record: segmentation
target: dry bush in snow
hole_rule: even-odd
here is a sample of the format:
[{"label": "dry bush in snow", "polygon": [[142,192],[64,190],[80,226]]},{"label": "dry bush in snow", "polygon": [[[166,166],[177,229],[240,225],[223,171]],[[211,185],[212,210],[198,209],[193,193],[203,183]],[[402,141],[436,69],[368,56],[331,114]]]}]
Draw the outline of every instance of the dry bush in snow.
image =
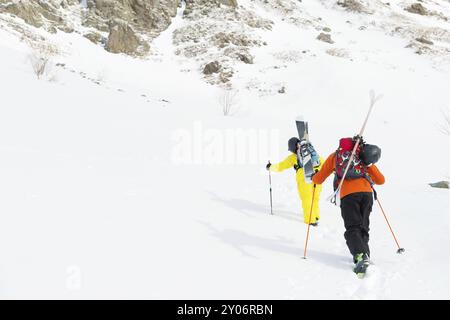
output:
[{"label": "dry bush in snow", "polygon": [[281,51],[273,53],[272,55],[278,60],[285,63],[290,63],[290,62],[294,63],[298,63],[302,58],[302,54],[303,55],[301,51],[291,50],[287,51]]},{"label": "dry bush in snow", "polygon": [[344,58],[350,58],[350,54],[349,53],[346,49],[340,48],[329,48],[331,49],[327,49],[326,52],[327,54],[335,57]]},{"label": "dry bush in snow", "polygon": [[38,79],[40,79],[44,76],[48,76],[49,80],[55,79],[50,74],[52,66],[51,59],[58,54],[58,50],[56,46],[46,42],[38,42],[30,44],[32,51],[29,57],[32,68],[34,72]]},{"label": "dry bush in snow", "polygon": [[222,93],[219,99],[219,102],[222,108],[222,109],[224,116],[234,115],[237,111],[236,107],[237,103],[237,91],[230,89],[225,89]]}]

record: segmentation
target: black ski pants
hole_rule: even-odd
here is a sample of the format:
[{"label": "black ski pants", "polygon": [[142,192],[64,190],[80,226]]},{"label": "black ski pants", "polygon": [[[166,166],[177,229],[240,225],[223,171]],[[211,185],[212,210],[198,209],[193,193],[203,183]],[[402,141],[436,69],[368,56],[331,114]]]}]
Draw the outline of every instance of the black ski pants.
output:
[{"label": "black ski pants", "polygon": [[353,256],[359,253],[367,253],[370,257],[369,240],[369,223],[370,225],[369,217],[372,210],[373,202],[373,196],[371,192],[362,192],[358,193],[353,193],[348,195],[341,199],[341,214],[344,221],[345,228],[346,230],[344,234],[348,248]]}]

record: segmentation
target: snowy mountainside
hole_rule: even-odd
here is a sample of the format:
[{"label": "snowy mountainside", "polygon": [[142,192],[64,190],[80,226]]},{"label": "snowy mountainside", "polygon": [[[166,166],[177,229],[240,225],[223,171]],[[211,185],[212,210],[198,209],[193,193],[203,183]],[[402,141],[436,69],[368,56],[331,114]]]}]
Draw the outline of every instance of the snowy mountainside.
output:
[{"label": "snowy mountainside", "polygon": [[[196,62],[194,72],[203,72],[208,83],[232,87],[234,76],[243,68],[254,65],[254,61],[259,58],[255,53],[259,47],[269,46],[268,51],[276,46],[268,42],[273,34],[272,27],[274,23],[294,26],[290,31],[308,43],[306,48],[284,52],[285,58],[297,60],[306,55],[317,55],[325,53],[339,58],[350,59],[377,59],[377,53],[358,48],[358,43],[364,42],[364,46],[379,43],[372,40],[374,36],[396,41],[401,39],[404,47],[440,65],[449,65],[450,36],[448,19],[450,8],[448,1],[424,1],[420,3],[412,1],[366,1],[352,0],[299,2],[294,0],[274,1],[250,0],[231,1],[225,0],[193,0],[184,2],[187,8],[183,12],[183,22],[173,29],[173,40],[179,61],[192,60]],[[159,34],[170,26],[176,11],[182,4],[177,0],[169,0],[154,2],[140,2],[136,0],[91,0],[84,2],[73,0],[38,2],[1,0],[0,5],[0,22],[5,28],[31,43],[46,41],[51,42],[52,34],[63,32],[85,37],[97,45],[113,53],[123,53],[135,56],[158,56],[158,48],[151,43]],[[311,43],[320,40],[327,44],[312,51]],[[36,32],[36,27],[47,32]],[[278,34],[286,38],[287,34]]]},{"label": "snowy mountainside", "polygon": [[[324,53],[340,58],[355,59],[377,59],[377,53],[358,48],[358,42],[364,41],[364,48],[371,43],[375,46],[379,42],[371,40],[373,36],[383,37],[388,40],[393,39],[402,39],[404,46],[419,55],[423,54],[440,65],[449,63],[450,38],[448,17],[450,8],[446,2],[437,2],[423,3],[428,8],[423,15],[407,11],[412,2],[402,1],[387,3],[383,1],[369,1],[360,6],[347,5],[358,1],[314,1],[300,2],[292,0],[278,1],[241,0],[237,8],[225,7],[209,9],[208,14],[204,14],[205,8],[197,4],[186,17],[184,25],[176,31],[174,40],[177,47],[177,54],[199,61],[202,67],[214,61],[218,61],[221,67],[217,72],[218,76],[207,74],[206,79],[213,83],[228,82],[232,76],[260,57],[255,52],[262,46],[269,46],[273,50],[277,45],[268,43],[272,35],[276,34],[291,41],[297,37],[286,37],[289,33],[275,33],[271,31],[274,21],[279,21],[284,25],[296,26],[290,31],[303,41],[307,41],[307,47],[302,50],[284,52],[288,59],[298,59],[307,54],[318,55]],[[316,42],[318,35],[324,35],[321,39],[331,42],[324,46],[318,46],[317,50],[312,50],[311,42]]]},{"label": "snowy mountainside", "polygon": [[[441,272],[450,268],[450,259],[446,255],[450,241],[450,195],[448,189],[432,189],[428,183],[449,177],[450,139],[439,130],[443,112],[449,109],[449,12],[449,1],[421,1],[424,11],[417,6],[406,12],[413,1],[360,1],[361,8],[352,1],[237,1],[238,6],[207,7],[204,1],[186,1],[153,38],[139,33],[139,41],[148,42],[149,52],[136,58],[134,54],[114,54],[103,49],[111,30],[98,31],[106,41],[95,43],[82,36],[88,29],[77,15],[68,15],[67,21],[74,21],[73,32],[49,32],[45,27],[31,26],[22,19],[0,10],[0,86],[2,90],[0,123],[0,298],[25,298],[94,299],[98,298],[201,299],[450,299],[450,278]],[[343,237],[344,228],[339,210],[324,199],[332,192],[331,180],[326,182],[321,197],[321,225],[311,230],[307,260],[302,259],[307,228],[302,219],[293,170],[272,175],[274,215],[270,215],[268,176],[264,168],[268,158],[274,163],[287,156],[287,140],[296,134],[294,119],[302,113],[310,122],[311,140],[323,157],[334,151],[339,138],[357,133],[368,107],[368,93],[371,88],[385,96],[376,106],[365,133],[365,139],[382,147],[380,165],[387,182],[377,190],[405,254],[396,255],[396,245],[376,204],[371,217],[371,244],[373,262],[364,281],[352,274],[352,262]],[[41,48],[40,43],[51,44],[46,72],[38,79],[31,65]],[[224,116],[223,96],[232,91],[231,115]],[[60,12],[82,12],[85,8],[74,1]],[[205,66],[216,60],[220,65],[217,70],[204,75]]]}]

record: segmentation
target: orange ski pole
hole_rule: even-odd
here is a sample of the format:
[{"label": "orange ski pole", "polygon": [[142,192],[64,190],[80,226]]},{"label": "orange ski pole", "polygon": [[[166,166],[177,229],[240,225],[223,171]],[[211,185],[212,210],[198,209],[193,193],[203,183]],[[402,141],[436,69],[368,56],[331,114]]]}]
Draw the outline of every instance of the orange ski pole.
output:
[{"label": "orange ski pole", "polygon": [[405,250],[405,249],[400,247],[399,243],[390,224],[383,208],[380,201],[379,200],[377,195],[375,195],[375,198],[381,210],[389,228],[392,235],[395,241],[398,248],[397,253],[400,254],[406,251]]},{"label": "orange ski pole", "polygon": [[313,191],[311,205],[310,213],[309,218],[308,226],[307,231],[307,235],[305,244],[304,253],[303,259],[306,259],[307,245],[308,245],[309,235],[311,223],[312,214],[314,202],[315,193],[316,189],[316,184],[314,184],[313,187]]}]

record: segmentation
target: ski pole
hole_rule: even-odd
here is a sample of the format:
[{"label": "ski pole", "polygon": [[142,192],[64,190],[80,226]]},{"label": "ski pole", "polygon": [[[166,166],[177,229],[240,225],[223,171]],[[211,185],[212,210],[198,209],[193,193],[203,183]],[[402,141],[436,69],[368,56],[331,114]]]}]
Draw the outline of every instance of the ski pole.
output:
[{"label": "ski pole", "polygon": [[[272,198],[272,187],[271,178],[270,167],[269,169],[269,178],[270,194],[270,205],[271,211],[270,209],[271,215],[273,215],[273,211]],[[269,162],[270,164],[270,161]]]},{"label": "ski pole", "polygon": [[395,241],[398,248],[397,253],[400,254],[406,251],[405,250],[405,249],[400,247],[399,243],[388,220],[388,219],[382,206],[380,201],[379,201],[378,197],[375,192],[375,198],[381,210],[389,228],[392,235]]},{"label": "ski pole", "polygon": [[307,230],[307,234],[305,243],[304,254],[303,259],[306,259],[307,245],[308,245],[309,235],[311,223],[312,214],[314,202],[315,193],[316,189],[316,184],[314,184],[313,187],[313,191],[311,205],[310,213],[309,218],[308,226]]}]

